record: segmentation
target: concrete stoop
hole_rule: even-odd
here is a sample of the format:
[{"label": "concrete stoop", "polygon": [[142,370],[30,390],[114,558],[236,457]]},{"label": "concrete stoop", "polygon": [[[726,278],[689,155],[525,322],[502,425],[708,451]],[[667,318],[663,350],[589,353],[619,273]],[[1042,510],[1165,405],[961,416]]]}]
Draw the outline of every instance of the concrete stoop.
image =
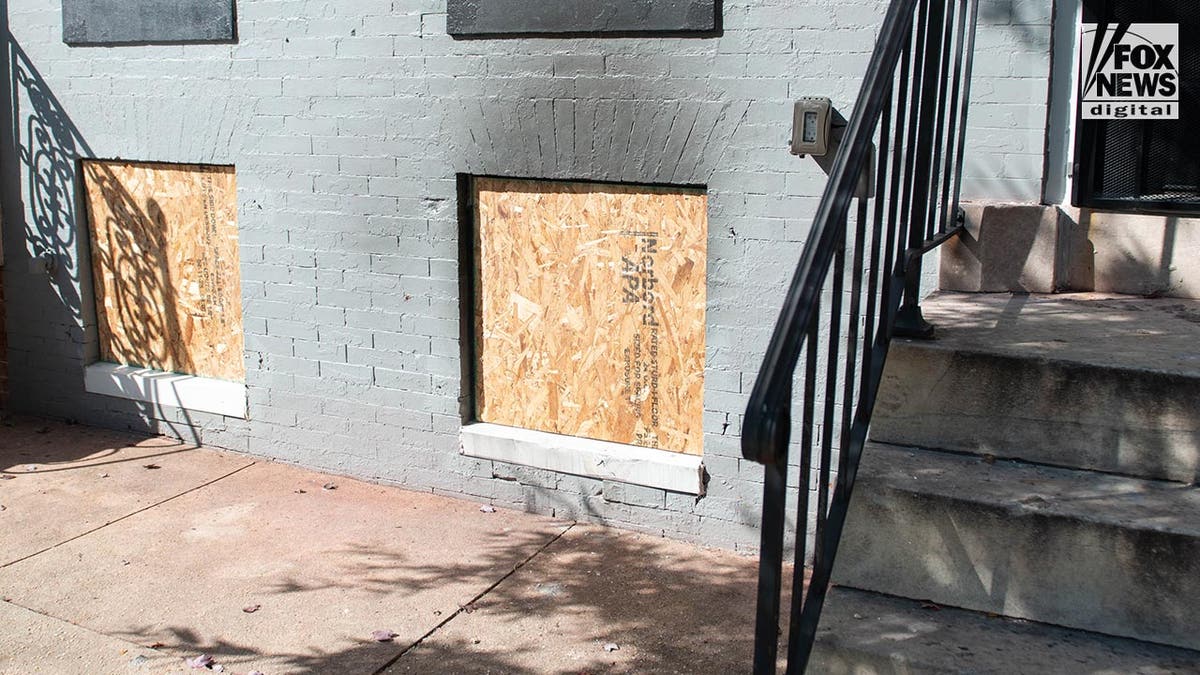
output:
[{"label": "concrete stoop", "polygon": [[1199,654],[1188,650],[940,606],[927,602],[898,598],[844,588],[835,588],[829,594],[809,672],[831,675],[932,675],[970,673],[974,675],[1179,675],[1200,673]]},{"label": "concrete stoop", "polygon": [[1200,673],[1200,594],[1200,301],[1088,294],[1042,296],[941,293],[923,304],[927,317],[939,327],[937,341],[896,341],[891,352],[869,445],[864,456],[834,576],[838,588],[822,621],[818,672]]},{"label": "concrete stoop", "polygon": [[977,457],[875,444],[865,453],[846,530],[839,552],[835,580],[852,587],[998,614],[1200,650],[1200,487],[998,460],[990,463]]}]

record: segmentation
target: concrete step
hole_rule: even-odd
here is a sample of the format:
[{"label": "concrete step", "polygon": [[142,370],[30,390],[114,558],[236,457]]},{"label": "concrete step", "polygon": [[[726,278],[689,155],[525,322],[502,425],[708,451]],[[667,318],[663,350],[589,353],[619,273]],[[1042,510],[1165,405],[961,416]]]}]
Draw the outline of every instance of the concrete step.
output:
[{"label": "concrete step", "polygon": [[831,590],[818,632],[818,640],[809,672],[831,675],[892,675],[970,673],[976,675],[1060,675],[1067,672],[1076,675],[1179,675],[1200,673],[1200,653],[1138,641],[1011,619],[842,588]]},{"label": "concrete step", "polygon": [[883,442],[945,449],[1158,479],[1194,482],[1200,479],[1200,301],[1091,294],[1034,295],[941,293],[922,303],[926,318],[938,326],[934,341],[894,340],[889,354],[883,387],[873,416],[872,439]]},{"label": "concrete step", "polygon": [[985,612],[1200,650],[1200,487],[1097,473],[871,443],[863,459],[834,573],[837,584]]}]

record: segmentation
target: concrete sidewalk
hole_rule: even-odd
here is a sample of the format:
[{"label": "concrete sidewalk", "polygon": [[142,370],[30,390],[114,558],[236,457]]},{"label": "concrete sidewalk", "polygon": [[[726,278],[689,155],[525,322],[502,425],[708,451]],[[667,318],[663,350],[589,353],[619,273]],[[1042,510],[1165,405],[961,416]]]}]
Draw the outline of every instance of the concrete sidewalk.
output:
[{"label": "concrete sidewalk", "polygon": [[[475,503],[352,480],[179,443],[33,419],[17,419],[0,428],[0,673],[199,673],[185,662],[206,653],[224,673],[704,673],[745,672],[751,660],[756,565],[753,559],[643,535],[490,508]],[[390,643],[372,640],[375,630],[396,633]]]}]

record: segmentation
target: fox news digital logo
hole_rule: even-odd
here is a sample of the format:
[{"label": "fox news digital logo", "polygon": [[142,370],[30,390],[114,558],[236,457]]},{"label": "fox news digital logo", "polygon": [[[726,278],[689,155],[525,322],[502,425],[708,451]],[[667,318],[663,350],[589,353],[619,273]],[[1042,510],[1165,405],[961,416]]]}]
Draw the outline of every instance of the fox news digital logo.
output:
[{"label": "fox news digital logo", "polygon": [[1084,24],[1081,42],[1081,111],[1083,119],[1179,119],[1179,24],[1150,23],[1128,24]]}]

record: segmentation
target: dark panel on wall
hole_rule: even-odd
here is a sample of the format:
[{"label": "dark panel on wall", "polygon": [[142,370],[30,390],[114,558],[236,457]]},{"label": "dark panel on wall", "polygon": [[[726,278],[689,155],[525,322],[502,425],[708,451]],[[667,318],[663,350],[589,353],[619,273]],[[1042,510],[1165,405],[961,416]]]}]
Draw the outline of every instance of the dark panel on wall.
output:
[{"label": "dark panel on wall", "polygon": [[68,44],[81,45],[144,43],[225,42],[235,40],[235,0],[63,0],[63,41]]},{"label": "dark panel on wall", "polygon": [[468,36],[485,35],[671,32],[691,32],[706,33],[718,30],[720,0],[610,0],[603,2],[591,0],[448,0],[448,32],[452,35]]}]

